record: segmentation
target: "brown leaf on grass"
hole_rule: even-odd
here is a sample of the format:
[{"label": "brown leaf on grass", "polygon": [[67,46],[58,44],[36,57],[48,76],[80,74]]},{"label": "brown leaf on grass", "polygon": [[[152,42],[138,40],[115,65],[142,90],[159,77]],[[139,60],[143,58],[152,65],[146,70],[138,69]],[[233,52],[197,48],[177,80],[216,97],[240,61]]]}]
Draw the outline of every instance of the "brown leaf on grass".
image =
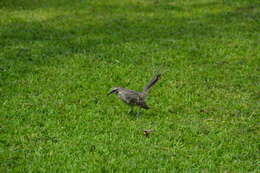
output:
[{"label": "brown leaf on grass", "polygon": [[149,134],[154,131],[152,130],[144,130],[144,133],[145,137],[149,137]]}]

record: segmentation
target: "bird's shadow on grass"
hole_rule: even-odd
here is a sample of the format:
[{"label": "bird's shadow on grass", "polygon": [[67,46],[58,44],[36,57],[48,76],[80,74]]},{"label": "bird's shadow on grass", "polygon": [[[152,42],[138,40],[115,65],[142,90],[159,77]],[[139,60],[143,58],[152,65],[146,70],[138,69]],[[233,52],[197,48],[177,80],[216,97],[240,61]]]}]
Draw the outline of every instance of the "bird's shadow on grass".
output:
[{"label": "bird's shadow on grass", "polygon": [[138,120],[144,118],[150,117],[154,117],[158,116],[158,114],[152,111],[141,110],[138,116],[138,112],[137,111],[129,112],[129,111],[125,113],[127,117],[131,120]]}]

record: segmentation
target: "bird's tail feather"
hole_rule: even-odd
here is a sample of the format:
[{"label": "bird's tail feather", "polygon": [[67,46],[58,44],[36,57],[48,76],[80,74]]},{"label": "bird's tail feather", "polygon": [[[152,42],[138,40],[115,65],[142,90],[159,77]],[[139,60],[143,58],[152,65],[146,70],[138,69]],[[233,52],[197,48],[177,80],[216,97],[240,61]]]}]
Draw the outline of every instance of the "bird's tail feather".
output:
[{"label": "bird's tail feather", "polygon": [[145,87],[144,90],[144,92],[148,92],[149,89],[160,79],[161,75],[161,74],[162,73],[158,74],[153,78],[152,79]]}]

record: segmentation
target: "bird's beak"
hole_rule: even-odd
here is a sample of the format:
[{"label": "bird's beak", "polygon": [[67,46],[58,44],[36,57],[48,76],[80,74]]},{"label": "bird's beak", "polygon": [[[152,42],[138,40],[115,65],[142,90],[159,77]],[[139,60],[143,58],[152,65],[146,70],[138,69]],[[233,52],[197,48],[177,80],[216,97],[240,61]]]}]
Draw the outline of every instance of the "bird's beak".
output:
[{"label": "bird's beak", "polygon": [[114,90],[110,91],[107,95],[108,96],[116,91]]}]

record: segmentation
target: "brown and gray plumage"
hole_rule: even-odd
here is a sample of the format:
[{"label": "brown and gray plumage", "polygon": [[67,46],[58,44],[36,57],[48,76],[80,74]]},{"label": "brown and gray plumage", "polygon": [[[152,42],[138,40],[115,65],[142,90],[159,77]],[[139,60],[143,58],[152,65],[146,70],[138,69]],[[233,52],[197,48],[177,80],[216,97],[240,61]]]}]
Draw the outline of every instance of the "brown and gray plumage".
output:
[{"label": "brown and gray plumage", "polygon": [[[109,95],[113,93],[117,95],[123,102],[131,106],[132,109],[134,105],[140,107],[138,108],[149,109],[149,106],[146,104],[145,99],[147,95],[150,88],[160,79],[161,75],[162,74],[158,74],[145,86],[142,92],[140,92],[123,88],[121,87],[113,87],[111,91],[107,94]],[[138,113],[139,115],[139,112]]]}]

